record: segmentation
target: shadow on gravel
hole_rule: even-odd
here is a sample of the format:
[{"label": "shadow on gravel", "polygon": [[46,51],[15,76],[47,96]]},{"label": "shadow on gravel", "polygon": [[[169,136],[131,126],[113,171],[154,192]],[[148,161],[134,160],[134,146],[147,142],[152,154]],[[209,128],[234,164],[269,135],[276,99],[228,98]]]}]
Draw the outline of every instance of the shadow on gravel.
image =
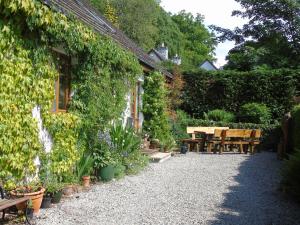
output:
[{"label": "shadow on gravel", "polygon": [[233,185],[229,187],[229,190],[224,190],[224,195],[225,199],[222,205],[218,207],[215,220],[209,221],[208,225],[249,225],[300,225],[300,205],[299,205],[284,197],[278,190],[280,178],[280,172],[281,162],[276,159],[276,154],[272,153],[265,152],[256,154],[253,156],[246,156],[246,158],[240,166],[238,175],[234,177]]}]

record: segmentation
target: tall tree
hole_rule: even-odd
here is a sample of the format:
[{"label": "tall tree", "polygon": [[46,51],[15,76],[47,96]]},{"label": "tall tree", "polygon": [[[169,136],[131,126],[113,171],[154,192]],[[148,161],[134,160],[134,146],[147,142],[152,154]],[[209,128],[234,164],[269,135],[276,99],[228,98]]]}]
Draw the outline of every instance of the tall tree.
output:
[{"label": "tall tree", "polygon": [[198,67],[202,61],[207,60],[214,60],[213,53],[215,48],[215,44],[213,37],[214,35],[207,29],[203,23],[204,17],[199,14],[195,17],[190,13],[184,12],[186,11],[182,11],[177,14],[172,16],[173,21],[177,24],[180,30],[184,35],[184,39],[181,44],[183,49],[180,53],[183,59],[183,63],[185,67]]},{"label": "tall tree", "polygon": [[[159,1],[155,0],[110,0],[110,6],[116,10],[116,15],[118,19],[119,28],[124,31],[127,35],[146,51],[157,46],[163,42],[168,46],[170,55],[171,57],[178,53],[182,57],[183,67],[186,68],[198,67],[201,62],[207,59],[212,60],[215,44],[212,33],[203,25],[203,18],[200,14],[195,17],[190,13],[183,11],[176,15],[172,15],[159,6]],[[106,7],[103,0],[92,0],[93,5],[110,20],[112,20],[109,16],[113,13],[107,13]]]},{"label": "tall tree", "polygon": [[[229,64],[238,64],[237,57],[233,57],[237,52],[240,49],[239,53],[240,57],[246,56],[244,50],[251,45],[259,55],[255,53],[255,56],[259,58],[255,66],[267,65],[267,66],[272,68],[289,67],[293,68],[298,67],[298,63],[300,59],[300,0],[235,0],[241,4],[243,11],[233,11],[232,15],[249,19],[249,22],[241,28],[236,28],[233,30],[224,29],[219,27],[212,27],[222,34],[218,37],[220,41],[228,40],[232,40],[236,41],[237,47],[229,55]],[[264,50],[265,54],[260,55]]]}]

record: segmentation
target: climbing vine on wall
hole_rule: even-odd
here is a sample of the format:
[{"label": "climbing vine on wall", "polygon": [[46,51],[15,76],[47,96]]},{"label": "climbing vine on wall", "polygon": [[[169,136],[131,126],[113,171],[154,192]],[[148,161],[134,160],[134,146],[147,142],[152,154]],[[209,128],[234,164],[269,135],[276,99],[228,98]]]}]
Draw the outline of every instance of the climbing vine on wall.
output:
[{"label": "climbing vine on wall", "polygon": [[167,90],[164,77],[158,72],[153,72],[148,75],[145,79],[144,87],[145,91],[143,98],[143,111],[145,120],[143,128],[145,132],[149,134],[151,138],[156,138],[163,142],[167,141],[169,139],[173,139],[171,135],[170,130],[171,130],[167,113]]},{"label": "climbing vine on wall", "polygon": [[[27,177],[34,174],[36,168],[33,162],[36,157],[44,154],[39,140],[37,122],[32,116],[32,109],[37,105],[41,106],[44,124],[51,134],[53,139],[53,148],[50,156],[52,173],[59,174],[71,171],[78,157],[77,143],[80,138],[85,139],[90,134],[96,136],[99,129],[104,129],[110,121],[120,116],[126,102],[125,95],[130,89],[136,78],[142,71],[137,61],[134,57],[107,38],[97,35],[92,30],[73,18],[68,18],[63,14],[55,12],[37,0],[0,0],[0,87],[0,179],[10,187],[17,185]],[[58,77],[58,73],[54,67],[51,47],[62,46],[69,56],[76,56],[79,62],[73,73],[72,88],[76,91],[68,114],[53,114],[49,112],[54,98],[54,82]],[[90,147],[88,142],[86,148]]]}]

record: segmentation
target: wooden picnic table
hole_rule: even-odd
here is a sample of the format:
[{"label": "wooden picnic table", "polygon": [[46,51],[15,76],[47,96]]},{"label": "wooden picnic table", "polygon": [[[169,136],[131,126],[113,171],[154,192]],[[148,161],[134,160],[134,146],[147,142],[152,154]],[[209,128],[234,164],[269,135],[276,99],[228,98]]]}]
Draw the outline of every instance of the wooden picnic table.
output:
[{"label": "wooden picnic table", "polygon": [[[195,135],[197,134],[201,134],[202,136],[202,144],[200,148],[200,151],[204,151],[205,145],[210,140],[214,137],[215,131],[216,130],[227,130],[230,128],[228,127],[203,127],[203,129],[201,130],[196,130],[194,131]],[[212,151],[210,150],[212,149],[208,148],[208,152]]]}]

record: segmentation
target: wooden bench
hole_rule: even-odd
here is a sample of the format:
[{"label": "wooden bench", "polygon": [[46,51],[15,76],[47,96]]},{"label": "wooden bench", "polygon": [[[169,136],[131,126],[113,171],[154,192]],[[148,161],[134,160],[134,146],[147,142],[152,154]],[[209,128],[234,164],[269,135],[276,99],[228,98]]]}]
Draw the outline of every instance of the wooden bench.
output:
[{"label": "wooden bench", "polygon": [[[5,199],[4,197],[4,193],[2,187],[0,187],[0,192],[1,196],[0,203],[0,211],[2,211],[2,220],[4,220],[5,216],[5,210],[9,209],[10,207],[15,206],[22,203],[26,203],[29,199],[30,201],[30,196],[25,196],[20,198],[12,199]],[[26,207],[24,214],[25,212],[26,222],[27,223],[30,225],[30,223],[27,217],[27,209]]]},{"label": "wooden bench", "polygon": [[[187,134],[191,134],[192,137],[188,139],[183,139],[181,140],[182,142],[187,144],[190,151],[191,147],[192,146],[196,146],[196,151],[199,152],[201,148],[201,150],[203,150],[206,142],[209,138],[209,135],[213,135],[215,130],[218,129],[229,129],[229,127],[187,127]],[[196,134],[201,134],[202,136],[202,138],[196,138]]]},{"label": "wooden bench", "polygon": [[[237,129],[221,130],[217,129],[216,131],[215,129],[214,139],[210,143],[210,145],[219,144],[220,146],[219,151],[221,155],[225,148],[225,146],[229,146],[232,148],[233,145],[237,145],[239,147],[240,153],[244,153],[244,147],[245,145],[250,147],[250,151],[253,155],[256,145],[260,144],[261,131],[259,130],[243,129]],[[222,138],[220,139],[217,138]]]},{"label": "wooden bench", "polygon": [[252,154],[256,153],[256,146],[260,144],[261,134],[262,134],[261,130],[257,129],[255,130],[253,130],[251,135],[251,139],[249,145],[250,149],[250,153]]}]

